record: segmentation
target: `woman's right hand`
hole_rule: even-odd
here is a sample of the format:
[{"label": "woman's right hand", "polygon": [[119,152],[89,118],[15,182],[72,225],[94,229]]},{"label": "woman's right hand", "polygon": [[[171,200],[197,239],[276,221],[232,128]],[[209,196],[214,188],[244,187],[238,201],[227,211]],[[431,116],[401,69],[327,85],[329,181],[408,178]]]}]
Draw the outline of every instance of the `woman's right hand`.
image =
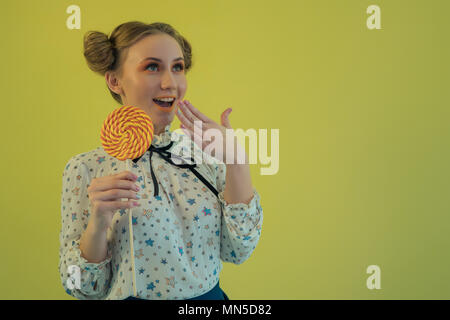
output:
[{"label": "woman's right hand", "polygon": [[[129,171],[123,171],[123,172],[116,174],[92,179],[91,183],[87,190],[92,210],[92,214],[89,221],[94,224],[94,230],[101,232],[105,232],[110,226],[114,215],[117,210],[130,208],[141,205],[136,201],[131,200],[139,198],[136,195],[139,188],[134,182],[137,180],[136,176]],[[120,198],[128,198],[128,201],[121,201]]]}]

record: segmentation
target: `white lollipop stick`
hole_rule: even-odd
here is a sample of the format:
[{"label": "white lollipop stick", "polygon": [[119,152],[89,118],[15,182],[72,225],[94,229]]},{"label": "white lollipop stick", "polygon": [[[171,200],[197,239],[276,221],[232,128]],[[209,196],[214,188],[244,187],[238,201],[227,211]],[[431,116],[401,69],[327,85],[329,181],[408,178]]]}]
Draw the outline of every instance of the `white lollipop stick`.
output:
[{"label": "white lollipop stick", "polygon": [[[132,215],[132,208],[133,207],[129,208],[129,226],[130,242],[131,258],[132,266],[132,270],[133,280],[132,278],[133,291],[134,297],[137,297],[136,280],[135,264],[134,257],[134,243],[133,238],[134,238],[133,234]],[[126,159],[126,170],[131,172],[131,170],[129,164],[130,159]]]}]

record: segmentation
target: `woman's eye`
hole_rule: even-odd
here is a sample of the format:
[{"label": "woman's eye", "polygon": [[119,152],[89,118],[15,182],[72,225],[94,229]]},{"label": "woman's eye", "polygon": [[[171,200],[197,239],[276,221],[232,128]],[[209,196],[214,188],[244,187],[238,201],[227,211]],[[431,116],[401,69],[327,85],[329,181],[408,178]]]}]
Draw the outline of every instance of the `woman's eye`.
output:
[{"label": "woman's eye", "polygon": [[180,67],[179,71],[180,69],[180,71],[184,70],[184,68],[183,64],[178,64],[174,66],[176,67]]},{"label": "woman's eye", "polygon": [[147,69],[153,66],[156,66],[157,68],[157,64],[153,63],[151,65],[150,63],[147,67]]},{"label": "woman's eye", "polygon": [[[183,64],[178,64],[174,66],[179,68],[179,72],[180,71],[184,70],[184,68]],[[148,69],[152,67],[156,67],[159,66],[155,63],[152,63],[148,65],[147,68]]]}]

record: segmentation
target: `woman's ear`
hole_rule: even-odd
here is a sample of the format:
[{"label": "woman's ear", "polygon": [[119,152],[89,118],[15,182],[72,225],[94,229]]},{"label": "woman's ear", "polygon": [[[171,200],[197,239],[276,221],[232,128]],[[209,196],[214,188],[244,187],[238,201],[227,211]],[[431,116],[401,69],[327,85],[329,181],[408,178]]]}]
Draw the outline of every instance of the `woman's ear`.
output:
[{"label": "woman's ear", "polygon": [[120,85],[119,81],[114,72],[108,71],[105,74],[105,79],[107,84],[110,89],[110,90],[119,95],[124,95],[123,91]]}]

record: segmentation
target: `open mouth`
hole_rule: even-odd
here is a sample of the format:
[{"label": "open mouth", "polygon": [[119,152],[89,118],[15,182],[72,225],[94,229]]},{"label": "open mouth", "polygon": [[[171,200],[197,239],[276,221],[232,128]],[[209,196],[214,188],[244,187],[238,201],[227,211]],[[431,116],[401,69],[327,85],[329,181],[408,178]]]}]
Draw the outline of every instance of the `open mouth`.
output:
[{"label": "open mouth", "polygon": [[166,107],[170,108],[173,104],[175,101],[175,99],[170,102],[162,101],[157,99],[153,99],[154,102],[158,105],[162,107]]}]

